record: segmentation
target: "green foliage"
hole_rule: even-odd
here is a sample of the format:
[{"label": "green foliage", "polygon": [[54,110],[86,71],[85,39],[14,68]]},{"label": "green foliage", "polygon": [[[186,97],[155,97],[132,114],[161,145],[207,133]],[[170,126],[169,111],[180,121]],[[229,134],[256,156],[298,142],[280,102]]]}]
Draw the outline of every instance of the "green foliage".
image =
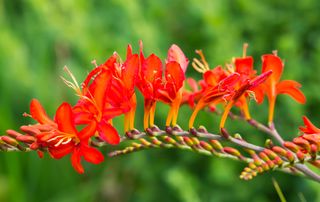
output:
[{"label": "green foliage", "polygon": [[[2,71],[0,75],[0,128],[3,132],[9,128],[15,128],[32,120],[20,116],[23,112],[28,111],[28,102],[35,96],[43,103],[49,114],[53,114],[60,102],[76,100],[73,92],[64,85],[59,76],[63,74],[62,68],[66,64],[81,81],[93,66],[90,62],[95,58],[99,64],[103,62],[116,50],[124,57],[126,44],[131,43],[137,51],[139,38],[143,40],[146,53],[154,52],[164,58],[170,44],[175,43],[181,47],[189,58],[195,57],[194,49],[202,49],[212,67],[230,61],[233,56],[241,56],[242,42],[248,42],[250,46],[248,52],[254,56],[258,67],[261,65],[259,55],[277,49],[280,57],[285,58],[286,64],[283,78],[296,80],[302,83],[308,101],[306,105],[300,106],[289,98],[278,96],[275,121],[281,133],[290,140],[297,132],[297,126],[302,125],[301,115],[306,114],[319,126],[320,114],[320,97],[318,92],[320,80],[320,23],[319,4],[317,0],[286,1],[222,0],[213,1],[209,0],[145,1],[141,0],[77,1],[48,1],[32,0],[24,1],[0,0],[0,67]],[[275,176],[287,201],[297,201],[301,195],[308,201],[320,201],[319,184],[297,177],[287,176],[281,173],[269,173],[249,182],[239,180],[237,176],[245,165],[227,160],[218,159],[170,149],[148,151],[117,158],[108,159],[100,166],[87,165],[86,174],[79,176],[71,167],[68,158],[58,161],[46,157],[40,160],[35,153],[26,154],[2,153],[0,157],[0,201],[128,201],[249,201],[272,201],[279,199],[272,185],[271,176]],[[227,127],[231,131],[238,132],[249,140],[261,141],[265,138],[263,134],[242,126],[242,122],[232,122],[228,120]],[[217,118],[212,114],[201,113],[195,123],[205,125],[211,132],[217,132]],[[266,105],[258,106],[254,103],[249,104],[254,117],[265,122],[267,118]],[[163,124],[167,108],[159,104],[156,114],[156,123]],[[181,110],[179,125],[186,129],[187,123],[184,118],[191,113],[185,107]],[[143,108],[139,107],[136,126],[141,129]],[[190,66],[186,73],[200,77]],[[117,124],[117,128],[123,127],[120,117]]]}]

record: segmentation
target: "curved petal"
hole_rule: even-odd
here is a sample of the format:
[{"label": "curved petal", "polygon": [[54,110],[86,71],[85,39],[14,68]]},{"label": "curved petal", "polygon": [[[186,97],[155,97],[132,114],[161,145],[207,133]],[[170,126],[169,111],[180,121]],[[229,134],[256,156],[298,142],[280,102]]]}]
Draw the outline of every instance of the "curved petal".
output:
[{"label": "curved petal", "polygon": [[167,60],[166,62],[168,63],[174,61],[179,63],[184,73],[186,72],[187,67],[189,63],[189,61],[186,57],[182,51],[177,45],[174,44],[169,48],[168,53]]},{"label": "curved petal", "polygon": [[151,54],[148,58],[144,60],[141,68],[142,78],[152,83],[157,79],[162,79],[162,63],[159,57],[158,58],[155,54]]},{"label": "curved petal", "polygon": [[108,143],[112,145],[115,145],[120,143],[120,137],[116,129],[110,124],[105,121],[101,121],[98,126],[98,130],[100,138],[101,138]]},{"label": "curved petal", "polygon": [[49,154],[50,154],[52,158],[57,159],[59,159],[70,153],[74,150],[74,143],[70,142],[69,144],[61,144],[58,146],[57,147],[53,146],[48,148]]},{"label": "curved petal", "polygon": [[273,73],[272,74],[270,77],[273,81],[277,82],[279,81],[283,71],[284,66],[283,63],[279,57],[275,55],[271,54],[266,54],[262,56],[262,71],[263,73],[268,71],[271,70],[272,70]]},{"label": "curved petal", "polygon": [[124,68],[122,72],[122,80],[124,84],[127,89],[133,89],[135,84],[137,80],[139,67],[139,56],[136,54],[135,54],[128,58],[124,64]]},{"label": "curved petal", "polygon": [[98,164],[104,161],[104,157],[100,151],[98,149],[90,147],[87,145],[81,145],[80,147],[82,156],[83,156],[86,161],[94,164]]},{"label": "curved petal", "polygon": [[173,61],[166,64],[165,77],[167,82],[170,83],[174,84],[175,88],[176,92],[177,91],[182,87],[183,83],[184,79],[185,81],[185,76],[183,71],[179,63]]},{"label": "curved petal", "polygon": [[240,58],[236,58],[235,61],[235,71],[239,73],[242,76],[249,76],[247,77],[253,76],[256,72],[257,71],[253,70],[253,59],[250,55],[250,57]]},{"label": "curved petal", "polygon": [[305,125],[303,128],[303,126],[299,127],[300,131],[301,131],[307,134],[311,134],[320,133],[320,129],[318,128],[314,125],[312,123],[306,116],[303,116],[303,120]]},{"label": "curved petal", "polygon": [[97,129],[97,122],[93,120],[92,122],[85,127],[77,134],[80,140],[87,140],[94,135]]},{"label": "curved petal", "polygon": [[84,173],[84,169],[82,165],[81,164],[81,154],[79,148],[75,148],[75,149],[71,156],[71,162],[73,167],[79,174],[83,174]]},{"label": "curved petal", "polygon": [[102,110],[103,106],[105,102],[106,92],[110,83],[111,79],[111,75],[112,76],[110,71],[104,70],[106,71],[101,72],[94,80],[90,86],[89,89],[90,90],[89,95],[86,96],[91,99],[92,97],[93,96],[96,107],[98,107],[98,110]]},{"label": "curved petal", "polygon": [[73,115],[72,109],[69,103],[64,102],[64,103],[61,104],[57,110],[55,118],[55,120],[58,125],[58,129],[62,132],[68,133],[71,134],[77,134],[77,131],[74,124]]},{"label": "curved petal", "polygon": [[254,94],[256,100],[258,104],[261,104],[264,100],[264,85],[262,84],[260,85],[253,89],[253,90],[255,94],[255,96]]},{"label": "curved petal", "polygon": [[33,119],[34,119],[40,123],[40,124],[44,124],[55,125],[55,122],[49,118],[41,104],[37,99],[32,99],[32,100],[30,104],[30,113]]},{"label": "curved petal", "polygon": [[286,80],[279,82],[276,86],[277,95],[278,94],[286,94],[290,95],[293,99],[302,104],[304,104],[306,101],[306,99],[304,95],[300,90],[301,84],[295,81],[291,80]]}]

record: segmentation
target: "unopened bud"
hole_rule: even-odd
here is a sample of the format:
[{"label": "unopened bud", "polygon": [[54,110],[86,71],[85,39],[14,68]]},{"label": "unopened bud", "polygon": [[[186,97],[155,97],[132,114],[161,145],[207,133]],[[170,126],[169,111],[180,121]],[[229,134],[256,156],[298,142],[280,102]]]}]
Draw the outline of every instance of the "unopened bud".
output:
[{"label": "unopened bud", "polygon": [[199,145],[200,143],[199,139],[195,137],[191,137],[191,139],[194,145]]},{"label": "unopened bud", "polygon": [[295,144],[292,142],[284,142],[283,146],[284,144],[284,148],[285,147],[289,149],[295,153],[299,150],[299,146]]},{"label": "unopened bud", "polygon": [[163,140],[168,143],[171,144],[176,144],[176,141],[172,138],[168,136],[163,136]]},{"label": "unopened bud", "polygon": [[302,138],[295,138],[293,141],[293,142],[303,148],[309,152],[310,150],[310,145],[308,141]]},{"label": "unopened bud", "polygon": [[293,153],[289,151],[287,151],[286,156],[286,158],[290,161],[288,162],[293,162],[295,159]]},{"label": "unopened bud", "polygon": [[271,149],[274,145],[271,139],[267,139],[265,143],[265,147],[268,148],[270,148]]},{"label": "unopened bud", "polygon": [[212,151],[213,149],[213,147],[208,143],[204,141],[200,141],[200,146],[206,150],[208,151]]},{"label": "unopened bud", "polygon": [[224,147],[222,150],[227,153],[234,156],[239,157],[243,156],[241,154],[237,149],[229,147]]},{"label": "unopened bud", "polygon": [[273,148],[272,146],[272,150],[276,153],[282,156],[286,156],[287,152],[284,148],[278,146],[274,146]]},{"label": "unopened bud", "polygon": [[10,137],[15,138],[21,135],[22,135],[22,134],[14,130],[9,129],[9,130],[6,131],[6,132]]},{"label": "unopened bud", "polygon": [[263,152],[271,159],[275,159],[273,158],[277,157],[277,154],[271,150],[270,149],[265,149]]},{"label": "unopened bud", "polygon": [[259,156],[262,160],[266,161],[270,160],[268,156],[265,154],[267,153],[261,152],[260,151]]},{"label": "unopened bud", "polygon": [[16,147],[19,143],[18,141],[8,136],[2,136],[0,137],[2,141],[12,146]]},{"label": "unopened bud", "polygon": [[36,141],[36,138],[32,136],[26,135],[21,135],[15,138],[18,140],[18,141],[30,144]]},{"label": "unopened bud", "polygon": [[274,163],[278,165],[282,165],[283,164],[283,160],[278,156],[276,156],[273,161]]},{"label": "unopened bud", "polygon": [[151,136],[151,140],[154,145],[155,145],[159,146],[163,143],[157,139],[158,138],[152,137]]},{"label": "unopened bud", "polygon": [[152,144],[146,140],[147,139],[141,138],[139,140],[144,146],[148,147]]},{"label": "unopened bud", "polygon": [[301,161],[304,161],[305,157],[305,154],[303,152],[299,151],[296,153],[297,158]]},{"label": "unopened bud", "polygon": [[217,140],[210,140],[211,145],[216,149],[219,150],[221,150],[223,147],[219,141]]},{"label": "unopened bud", "polygon": [[195,145],[194,144],[192,140],[188,137],[183,137],[183,139],[186,144],[191,147]]}]

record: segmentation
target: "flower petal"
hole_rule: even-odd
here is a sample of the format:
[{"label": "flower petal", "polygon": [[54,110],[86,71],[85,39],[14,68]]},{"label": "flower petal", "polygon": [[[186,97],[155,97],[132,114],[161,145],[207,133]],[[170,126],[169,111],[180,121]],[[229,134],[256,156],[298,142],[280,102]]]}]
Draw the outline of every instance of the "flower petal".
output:
[{"label": "flower petal", "polygon": [[52,158],[57,159],[59,159],[70,153],[74,150],[74,143],[70,142],[69,144],[61,144],[58,146],[57,147],[53,146],[48,148],[49,154],[50,154]]},{"label": "flower petal", "polygon": [[58,125],[58,129],[62,132],[68,133],[71,134],[77,134],[77,132],[74,124],[73,115],[72,109],[69,103],[64,102],[64,103],[61,104],[57,110],[55,118],[55,120]]},{"label": "flower petal", "polygon": [[286,94],[290,95],[293,99],[302,104],[304,104],[306,101],[306,99],[304,95],[300,90],[301,84],[295,81],[291,80],[286,80],[279,82],[276,86],[277,95],[278,94]]},{"label": "flower petal", "polygon": [[94,164],[98,164],[104,161],[104,157],[100,151],[95,148],[90,147],[87,145],[81,145],[80,147],[82,156],[83,156],[86,161]]},{"label": "flower petal", "polygon": [[142,77],[142,79],[144,79],[152,83],[157,79],[162,78],[162,63],[159,57],[158,58],[155,54],[151,54],[148,58],[143,61],[141,69]]},{"label": "flower petal", "polygon": [[34,119],[40,123],[40,124],[44,124],[55,125],[55,122],[49,118],[41,104],[37,99],[32,99],[30,106],[30,113],[33,119]]},{"label": "flower petal", "polygon": [[110,124],[105,121],[101,121],[98,126],[98,130],[100,138],[101,138],[105,141],[110,144],[115,145],[120,143],[120,137],[116,129]]},{"label": "flower petal", "polygon": [[235,71],[241,75],[242,76],[249,77],[253,76],[256,72],[257,71],[253,70],[253,58],[251,57],[246,57],[244,58],[236,58],[235,61]]},{"label": "flower petal", "polygon": [[303,116],[303,120],[305,125],[303,128],[303,126],[299,127],[300,131],[301,131],[307,134],[311,134],[320,133],[320,129],[318,128],[314,125],[312,123],[306,116]]},{"label": "flower petal", "polygon": [[177,45],[173,44],[169,49],[168,52],[167,60],[166,62],[168,63],[174,61],[179,63],[184,73],[185,73],[188,65],[189,61],[186,57],[182,51]]},{"label": "flower petal", "polygon": [[83,140],[86,141],[95,134],[95,133],[97,129],[97,122],[93,120],[92,120],[90,124],[89,124],[85,127],[77,134],[80,140],[83,141]]},{"label": "flower petal", "polygon": [[79,174],[83,174],[84,173],[84,169],[82,165],[81,164],[81,154],[79,148],[75,148],[75,149],[72,154],[71,157],[71,162],[73,167]]},{"label": "flower petal", "polygon": [[272,75],[270,76],[270,80],[274,80],[272,81],[277,82],[279,81],[283,71],[284,66],[283,63],[279,57],[275,55],[271,54],[267,54],[262,56],[262,71],[263,73],[268,71],[271,70],[272,70]]},{"label": "flower petal", "polygon": [[170,83],[174,84],[176,93],[180,88],[181,88],[185,79],[185,75],[179,63],[173,61],[166,64],[165,77],[167,82]]},{"label": "flower petal", "polygon": [[124,68],[122,71],[122,81],[123,81],[126,88],[129,89],[133,89],[134,87],[135,82],[136,84],[138,74],[139,66],[139,56],[136,54],[135,54],[128,58],[124,64]]}]

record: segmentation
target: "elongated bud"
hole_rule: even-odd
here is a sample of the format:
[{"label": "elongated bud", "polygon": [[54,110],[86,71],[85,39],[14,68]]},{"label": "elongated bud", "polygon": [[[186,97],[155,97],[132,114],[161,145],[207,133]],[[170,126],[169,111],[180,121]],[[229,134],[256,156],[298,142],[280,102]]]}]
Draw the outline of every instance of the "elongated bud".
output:
[{"label": "elongated bud", "polygon": [[298,159],[302,162],[303,162],[305,158],[305,154],[303,152],[299,151],[295,153],[297,154],[296,155]]},{"label": "elongated bud", "polygon": [[283,164],[283,160],[278,156],[276,156],[273,161],[274,163],[278,165],[282,165]]},{"label": "elongated bud", "polygon": [[41,133],[40,130],[31,126],[22,126],[21,125],[20,130],[30,135],[34,136],[40,133]]},{"label": "elongated bud", "polygon": [[218,140],[210,140],[211,145],[216,149],[218,150],[222,150],[223,146],[221,144]]},{"label": "elongated bud", "polygon": [[275,165],[273,161],[271,160],[269,160],[265,162],[268,164],[268,165],[270,169],[274,168]]},{"label": "elongated bud", "polygon": [[159,146],[163,143],[160,141],[156,138],[154,137],[149,138],[151,139],[152,143],[158,146]]},{"label": "elongated bud", "polygon": [[265,149],[263,152],[271,159],[273,159],[277,157],[277,154],[271,150],[269,149]]},{"label": "elongated bud", "polygon": [[140,138],[139,140],[143,145],[147,147],[151,146],[151,143],[145,139],[144,138]]},{"label": "elongated bud", "polygon": [[176,140],[175,140],[172,138],[168,136],[163,136],[163,140],[168,143],[174,145],[172,144],[176,144]]},{"label": "elongated bud", "polygon": [[194,145],[199,145],[200,143],[199,139],[194,137],[189,138],[191,139]]},{"label": "elongated bud", "polygon": [[1,136],[1,138],[0,136],[1,140],[9,145],[16,147],[19,143],[18,141],[8,136]]},{"label": "elongated bud", "polygon": [[289,149],[295,153],[299,150],[299,146],[295,144],[292,142],[284,142],[283,146],[284,144],[284,148],[285,147]]},{"label": "elongated bud", "polygon": [[276,153],[282,156],[286,156],[287,155],[287,151],[283,148],[278,146],[274,146],[273,148],[272,146],[272,150]]},{"label": "elongated bud", "polygon": [[36,141],[36,138],[32,136],[26,135],[23,135],[16,137],[16,141],[17,139],[18,141],[30,144]]},{"label": "elongated bud", "polygon": [[260,151],[259,156],[260,158],[265,161],[269,161],[270,160],[268,156],[265,154],[267,153],[261,152]]},{"label": "elongated bud", "polygon": [[189,146],[191,147],[195,145],[194,144],[192,140],[188,137],[183,137],[183,141]]},{"label": "elongated bud", "polygon": [[308,141],[302,138],[294,138],[293,142],[303,148],[309,152],[310,150],[310,145]]},{"label": "elongated bud", "polygon": [[237,149],[229,147],[224,147],[222,150],[226,153],[227,153],[234,156],[239,157],[239,158],[243,156],[241,154]]},{"label": "elongated bud", "polygon": [[294,162],[295,159],[293,153],[289,151],[287,151],[286,156],[286,157],[289,161],[290,162]]},{"label": "elongated bud", "polygon": [[204,141],[200,141],[200,146],[206,150],[209,151],[213,151],[213,147],[208,143]]},{"label": "elongated bud", "polygon": [[10,137],[15,138],[19,136],[24,135],[14,130],[9,129],[9,130],[6,131],[6,132]]}]

